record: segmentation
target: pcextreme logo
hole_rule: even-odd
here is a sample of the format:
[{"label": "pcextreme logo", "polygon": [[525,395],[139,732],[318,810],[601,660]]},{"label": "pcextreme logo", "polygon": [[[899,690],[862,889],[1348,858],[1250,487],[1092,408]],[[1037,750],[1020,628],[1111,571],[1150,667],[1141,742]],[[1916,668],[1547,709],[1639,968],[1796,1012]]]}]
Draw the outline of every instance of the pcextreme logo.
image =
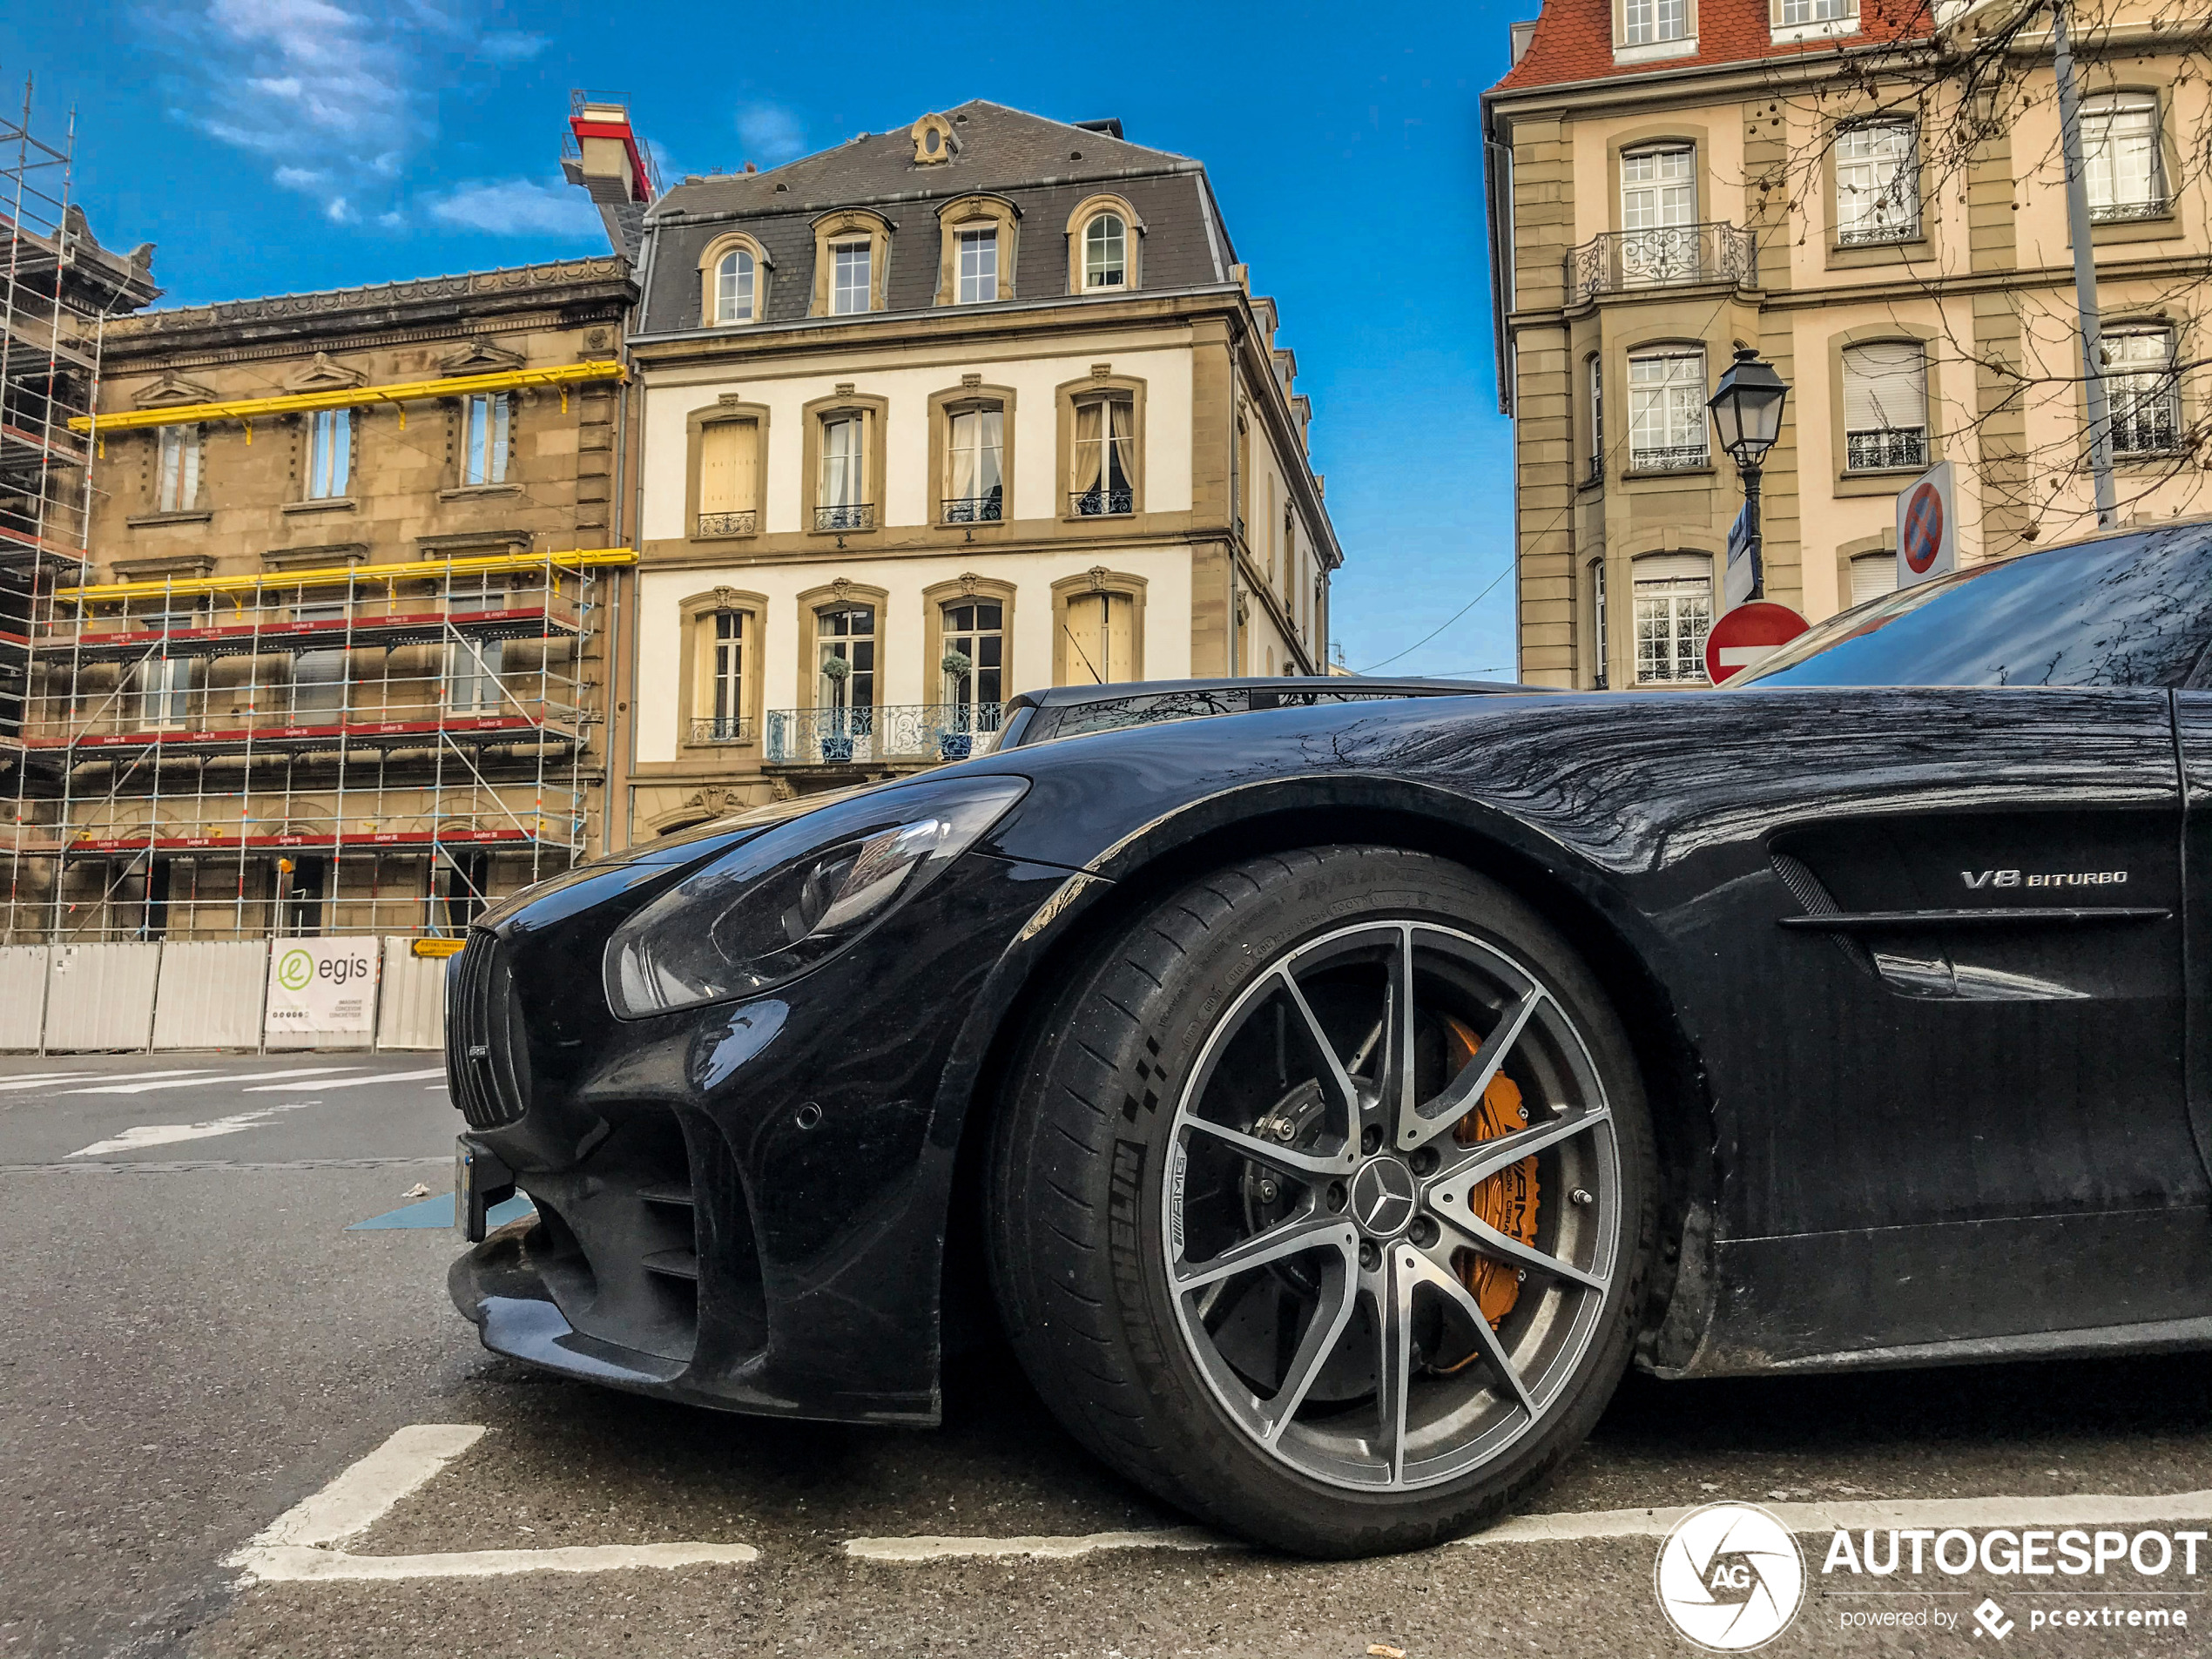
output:
[{"label": "pcextreme logo", "polygon": [[1754,1505],[1724,1501],[1699,1508],[1678,1521],[1661,1546],[1655,1568],[1655,1588],[1661,1607],[1677,1632],[1697,1646],[1715,1652],[1745,1652],[1764,1646],[1788,1628],[1803,1603],[1806,1575],[1805,1561],[1791,1531],[1770,1513]]}]

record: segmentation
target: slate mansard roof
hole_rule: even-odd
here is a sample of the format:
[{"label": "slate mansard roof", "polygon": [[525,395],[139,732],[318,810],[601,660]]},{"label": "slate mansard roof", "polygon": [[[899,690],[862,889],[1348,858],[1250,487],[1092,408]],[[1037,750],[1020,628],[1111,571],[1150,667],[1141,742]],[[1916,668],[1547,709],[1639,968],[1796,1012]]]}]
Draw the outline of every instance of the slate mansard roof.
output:
[{"label": "slate mansard roof", "polygon": [[838,208],[867,207],[893,225],[886,293],[887,313],[931,310],[940,279],[939,209],[953,199],[983,192],[1010,199],[1020,214],[1014,303],[1068,297],[1065,233],[1069,214],[1090,196],[1109,192],[1126,199],[1144,226],[1139,277],[1138,293],[1227,282],[1235,255],[1200,162],[1084,128],[977,99],[942,113],[954,125],[957,148],[948,162],[918,165],[908,128],[873,134],[759,173],[715,176],[669,189],[649,210],[642,336],[682,332],[699,326],[699,260],[711,241],[738,230],[759,242],[772,266],[765,324],[806,319],[813,288],[814,219]]}]

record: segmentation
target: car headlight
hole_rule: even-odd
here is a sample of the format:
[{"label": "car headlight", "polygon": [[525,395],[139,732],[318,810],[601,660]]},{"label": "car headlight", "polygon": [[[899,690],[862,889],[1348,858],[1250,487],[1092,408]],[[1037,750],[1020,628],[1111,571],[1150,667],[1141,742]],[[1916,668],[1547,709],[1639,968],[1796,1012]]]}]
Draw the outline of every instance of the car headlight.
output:
[{"label": "car headlight", "polygon": [[654,900],[614,931],[604,951],[604,976],[610,1007],[619,1018],[637,1019],[693,1006],[756,995],[804,974],[856,940],[911,898],[969,846],[1028,789],[1025,779],[989,776],[866,793],[804,814],[745,842]]}]

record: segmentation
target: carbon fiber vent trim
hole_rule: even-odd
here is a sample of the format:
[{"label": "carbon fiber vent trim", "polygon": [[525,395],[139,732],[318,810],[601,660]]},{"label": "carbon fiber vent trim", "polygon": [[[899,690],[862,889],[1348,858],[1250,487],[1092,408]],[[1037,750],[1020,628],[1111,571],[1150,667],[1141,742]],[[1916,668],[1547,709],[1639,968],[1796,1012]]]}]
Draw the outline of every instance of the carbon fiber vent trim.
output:
[{"label": "carbon fiber vent trim", "polygon": [[489,932],[475,931],[449,968],[447,1022],[448,1069],[453,1100],[472,1128],[487,1130],[519,1122],[527,1110],[531,1087],[526,1025],[503,942]]}]

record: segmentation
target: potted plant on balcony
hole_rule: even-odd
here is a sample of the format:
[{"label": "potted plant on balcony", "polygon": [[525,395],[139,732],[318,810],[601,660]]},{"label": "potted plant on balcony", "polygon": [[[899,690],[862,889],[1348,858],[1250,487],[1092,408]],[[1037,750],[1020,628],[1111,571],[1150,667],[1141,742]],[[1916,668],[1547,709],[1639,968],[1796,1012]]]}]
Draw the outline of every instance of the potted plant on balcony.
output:
[{"label": "potted plant on balcony", "polygon": [[833,700],[830,728],[819,739],[822,759],[830,764],[849,764],[853,758],[854,738],[847,729],[845,682],[852,672],[852,664],[842,656],[830,655],[823,662],[821,671],[825,678],[831,682]]},{"label": "potted plant on balcony", "polygon": [[947,762],[969,759],[973,746],[973,733],[967,729],[968,703],[961,694],[974,664],[967,654],[956,649],[946,652],[940,664],[948,683],[951,722],[941,727],[939,735],[941,758]]}]

